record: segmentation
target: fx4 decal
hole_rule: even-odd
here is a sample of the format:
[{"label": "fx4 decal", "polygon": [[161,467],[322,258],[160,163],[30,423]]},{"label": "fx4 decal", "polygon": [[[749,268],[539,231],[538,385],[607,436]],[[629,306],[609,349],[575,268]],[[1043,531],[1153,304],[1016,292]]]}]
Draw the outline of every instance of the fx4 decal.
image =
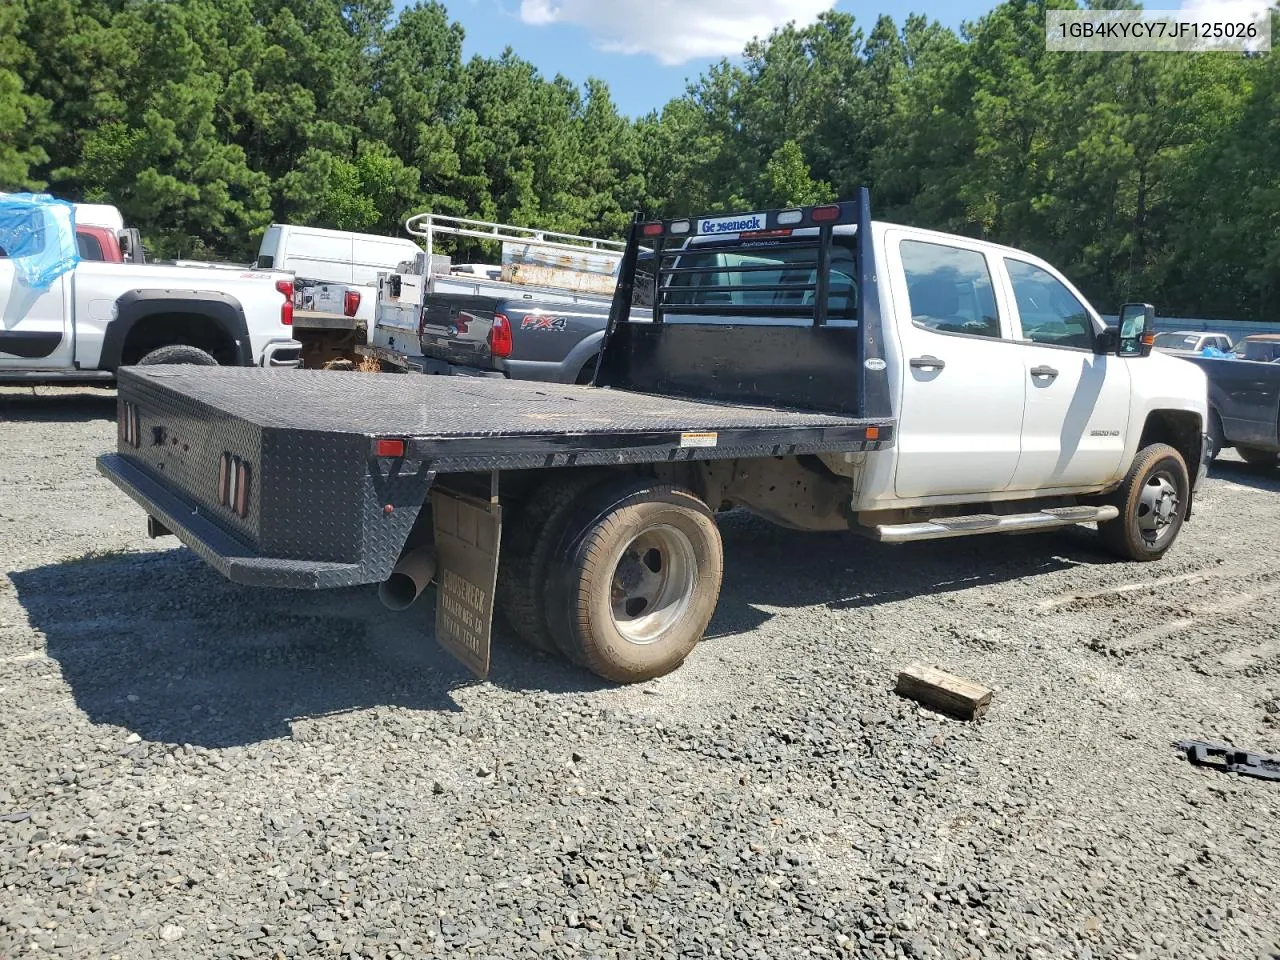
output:
[{"label": "fx4 decal", "polygon": [[564,332],[567,328],[567,318],[559,316],[552,316],[535,314],[525,316],[521,322],[521,330],[528,330]]}]

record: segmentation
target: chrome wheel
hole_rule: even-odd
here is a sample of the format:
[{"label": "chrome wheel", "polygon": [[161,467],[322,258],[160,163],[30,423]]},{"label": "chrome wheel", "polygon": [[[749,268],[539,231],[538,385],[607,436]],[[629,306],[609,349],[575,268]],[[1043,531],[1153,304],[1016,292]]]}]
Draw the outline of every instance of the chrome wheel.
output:
[{"label": "chrome wheel", "polygon": [[1137,513],[1137,523],[1144,539],[1151,545],[1158,545],[1171,533],[1178,516],[1179,501],[1177,487],[1172,476],[1162,470],[1154,473],[1146,480],[1141,495]]},{"label": "chrome wheel", "polygon": [[631,541],[622,552],[613,575],[611,587],[611,606],[614,623],[619,633],[630,643],[648,644],[658,640],[684,613],[694,592],[697,564],[693,546],[686,534],[673,526],[661,525],[646,530]]}]

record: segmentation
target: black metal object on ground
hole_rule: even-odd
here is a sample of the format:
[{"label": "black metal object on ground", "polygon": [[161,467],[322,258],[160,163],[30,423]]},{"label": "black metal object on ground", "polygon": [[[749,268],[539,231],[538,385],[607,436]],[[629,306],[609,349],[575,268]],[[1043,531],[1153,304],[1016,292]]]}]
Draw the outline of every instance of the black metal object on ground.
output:
[{"label": "black metal object on ground", "polygon": [[1230,746],[1199,741],[1188,740],[1175,742],[1174,746],[1180,752],[1185,754],[1190,763],[1224,772],[1233,773],[1260,779],[1280,781],[1280,758],[1240,750]]}]

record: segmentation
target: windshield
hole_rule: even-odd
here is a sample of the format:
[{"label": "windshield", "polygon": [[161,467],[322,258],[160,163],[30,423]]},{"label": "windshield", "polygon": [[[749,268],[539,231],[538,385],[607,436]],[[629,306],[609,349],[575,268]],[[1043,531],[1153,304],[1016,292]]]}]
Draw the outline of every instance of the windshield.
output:
[{"label": "windshield", "polygon": [[1247,338],[1237,343],[1232,352],[1237,358],[1247,360],[1262,362],[1272,362],[1280,353],[1280,341],[1266,340],[1256,340]]},{"label": "windshield", "polygon": [[1155,348],[1193,350],[1200,336],[1195,334],[1163,333],[1157,335],[1154,341]]}]

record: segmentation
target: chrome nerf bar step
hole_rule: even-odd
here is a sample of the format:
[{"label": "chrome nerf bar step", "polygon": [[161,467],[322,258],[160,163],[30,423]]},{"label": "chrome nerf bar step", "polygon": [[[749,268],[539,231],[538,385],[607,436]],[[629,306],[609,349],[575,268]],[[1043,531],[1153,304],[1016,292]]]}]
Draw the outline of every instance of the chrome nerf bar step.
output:
[{"label": "chrome nerf bar step", "polygon": [[911,523],[878,525],[868,531],[878,540],[891,543],[906,542],[989,533],[1025,533],[1064,527],[1087,522],[1115,520],[1120,514],[1115,506],[1070,506],[1046,509],[1022,514],[997,515],[985,514],[936,518],[931,520]]}]

